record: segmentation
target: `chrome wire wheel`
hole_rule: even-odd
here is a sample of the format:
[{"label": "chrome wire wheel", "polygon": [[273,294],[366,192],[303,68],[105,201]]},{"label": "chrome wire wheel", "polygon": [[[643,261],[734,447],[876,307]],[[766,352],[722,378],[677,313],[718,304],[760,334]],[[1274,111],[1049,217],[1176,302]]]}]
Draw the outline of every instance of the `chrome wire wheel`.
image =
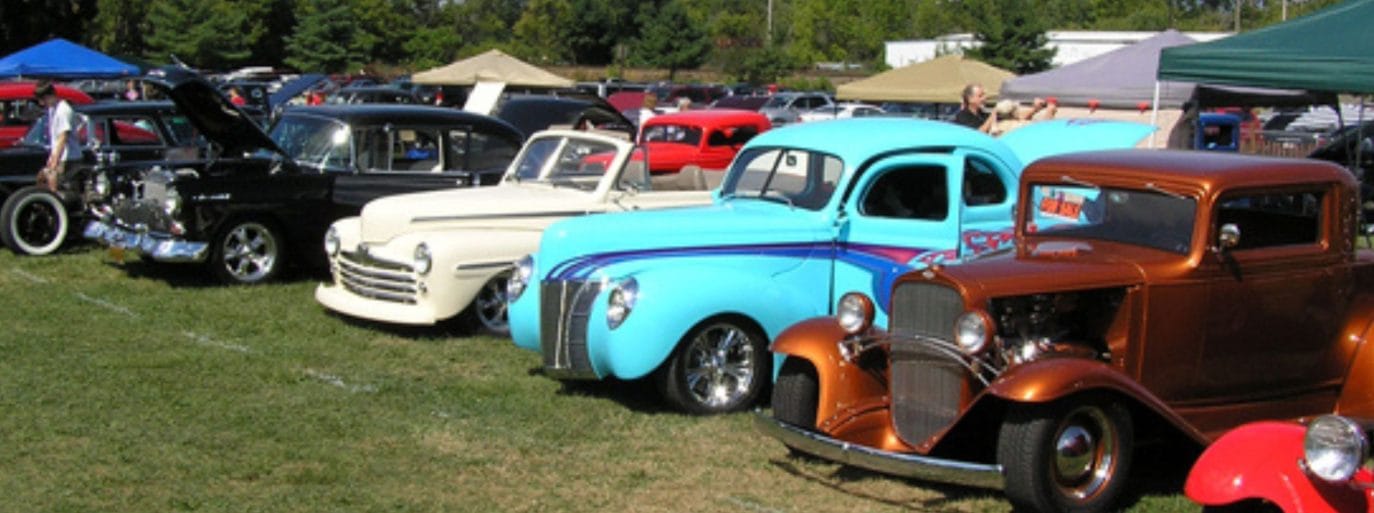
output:
[{"label": "chrome wire wheel", "polygon": [[511,272],[504,272],[487,281],[478,292],[472,302],[461,314],[469,331],[478,331],[490,334],[503,336],[509,334],[509,322],[507,310],[507,299],[506,286]]},{"label": "chrome wire wheel", "polygon": [[239,283],[255,283],[264,281],[273,275],[278,264],[279,250],[276,235],[268,226],[255,221],[241,222],[229,229],[221,240],[219,250],[219,263],[228,280]]},{"label": "chrome wire wheel", "polygon": [[737,326],[727,323],[717,323],[702,329],[691,339],[687,348],[685,369],[686,389],[692,400],[709,409],[722,409],[739,402],[755,387],[755,367],[760,356],[755,353],[755,347],[750,335]]},{"label": "chrome wire wheel", "polygon": [[1119,451],[1117,430],[1104,411],[1096,406],[1084,406],[1074,410],[1062,420],[1055,436],[1053,462],[1049,470],[1056,484],[1064,495],[1079,500],[1084,500],[1096,496],[1116,471],[1116,455]]}]

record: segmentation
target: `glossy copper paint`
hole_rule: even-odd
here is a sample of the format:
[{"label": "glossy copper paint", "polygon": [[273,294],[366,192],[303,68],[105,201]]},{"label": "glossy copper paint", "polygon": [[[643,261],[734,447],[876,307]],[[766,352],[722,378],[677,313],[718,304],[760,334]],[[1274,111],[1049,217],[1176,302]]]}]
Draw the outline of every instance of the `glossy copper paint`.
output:
[{"label": "glossy copper paint", "polygon": [[[960,429],[969,413],[988,401],[1044,402],[1091,390],[1107,391],[1152,410],[1183,433],[1204,445],[1240,423],[1260,419],[1286,419],[1331,412],[1338,405],[1374,407],[1374,354],[1374,347],[1361,351],[1370,333],[1374,310],[1364,291],[1374,290],[1374,253],[1355,250],[1356,183],[1346,170],[1318,161],[1253,157],[1199,158],[1195,153],[1131,150],[1087,153],[1043,159],[1023,172],[1017,219],[1025,219],[1031,184],[1074,181],[1135,189],[1150,186],[1197,200],[1191,248],[1182,254],[1110,242],[1059,239],[1030,232],[1018,221],[1016,253],[960,265],[908,273],[898,281],[931,281],[958,290],[967,309],[986,308],[992,298],[1075,290],[1122,288],[1126,296],[1105,334],[1111,361],[1079,359],[1044,360],[1008,370],[985,388],[970,377],[960,418],[949,429]],[[777,340],[775,351],[805,358],[816,366],[820,385],[819,430],[838,439],[864,444],[905,445],[891,450],[927,454],[939,448],[948,431],[925,440],[898,440],[889,414],[878,430],[873,415],[889,400],[885,368],[861,368],[836,357],[835,345],[845,336],[833,322],[817,319],[795,326]],[[1262,190],[1323,192],[1321,243],[1235,252],[1227,262],[1215,250],[1217,201],[1230,192]],[[1302,315],[1301,330],[1278,322]],[[1341,390],[1347,380],[1362,387]],[[842,428],[860,422],[864,430]],[[1357,353],[1362,364],[1350,367]]]}]

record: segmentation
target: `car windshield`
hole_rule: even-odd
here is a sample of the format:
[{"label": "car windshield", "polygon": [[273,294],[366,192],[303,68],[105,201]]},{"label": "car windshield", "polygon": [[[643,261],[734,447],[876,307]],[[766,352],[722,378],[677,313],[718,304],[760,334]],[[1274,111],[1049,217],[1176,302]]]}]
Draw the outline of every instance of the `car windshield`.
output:
[{"label": "car windshield", "polygon": [[789,96],[774,96],[765,104],[763,108],[781,108],[787,106],[791,97]]},{"label": "car windshield", "polygon": [[1089,184],[1068,183],[1032,184],[1025,221],[1028,233],[1059,237],[1095,239],[1148,247],[1182,254],[1186,254],[1191,246],[1196,199],[1164,191],[1148,185],[1143,189],[1096,187]]},{"label": "car windshield", "polygon": [[293,116],[287,115],[275,124],[270,135],[273,141],[298,163],[319,169],[340,171],[349,169],[352,137],[347,125],[337,120],[322,117],[299,115]]},{"label": "car windshield", "polygon": [[618,150],[615,145],[602,141],[564,137],[542,137],[529,142],[515,165],[509,179],[522,182],[544,183],[559,187],[566,186],[589,191],[595,189],[613,162]]},{"label": "car windshield", "polygon": [[836,187],[844,168],[842,161],[831,155],[799,149],[773,148],[755,148],[742,153],[736,158],[722,187],[721,196],[727,198],[753,198],[784,203],[794,206],[817,211],[828,202]]},{"label": "car windshield", "polygon": [[702,128],[695,126],[675,124],[673,125],[653,125],[645,127],[642,137],[644,142],[667,142],[695,146],[700,143],[702,135]]}]

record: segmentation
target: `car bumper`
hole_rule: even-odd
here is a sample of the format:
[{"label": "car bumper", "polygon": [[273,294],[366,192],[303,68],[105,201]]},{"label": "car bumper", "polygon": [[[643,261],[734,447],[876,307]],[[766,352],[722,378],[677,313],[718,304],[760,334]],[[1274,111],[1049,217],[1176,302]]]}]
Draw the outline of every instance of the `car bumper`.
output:
[{"label": "car bumper", "polygon": [[884,451],[835,439],[776,419],[756,410],[754,420],[755,428],[765,435],[778,440],[793,449],[843,464],[897,476],[941,483],[1000,490],[1005,486],[1002,465],[981,464],[934,458],[913,454]]},{"label": "car bumper", "polygon": [[372,299],[360,296],[335,283],[322,283],[316,288],[315,299],[323,306],[333,311],[353,317],[386,323],[410,325],[434,325],[439,321],[430,308],[420,304],[410,304]]},{"label": "car bumper", "polygon": [[188,241],[165,235],[149,233],[142,233],[127,229],[107,221],[96,220],[88,223],[84,231],[84,237],[109,247],[138,252],[160,262],[185,263],[196,263],[205,261],[208,253],[209,243]]}]

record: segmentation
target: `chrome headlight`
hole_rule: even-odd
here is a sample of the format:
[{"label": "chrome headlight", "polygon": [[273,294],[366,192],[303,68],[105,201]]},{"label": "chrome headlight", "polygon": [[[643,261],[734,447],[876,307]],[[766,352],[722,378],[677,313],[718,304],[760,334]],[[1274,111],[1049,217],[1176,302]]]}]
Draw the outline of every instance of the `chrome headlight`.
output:
[{"label": "chrome headlight", "polygon": [[162,203],[164,211],[170,216],[175,216],[178,212],[181,205],[181,197],[175,188],[169,186],[166,190],[166,195]]},{"label": "chrome headlight", "polygon": [[510,277],[507,282],[507,300],[513,302],[521,295],[532,278],[533,272],[533,260],[530,255],[526,255],[516,262],[515,267]]},{"label": "chrome headlight", "polygon": [[1304,440],[1304,456],[1303,463],[1308,472],[1323,480],[1331,482],[1343,482],[1349,480],[1359,468],[1366,457],[1368,444],[1362,428],[1354,422],[1346,418],[1334,415],[1323,415],[1313,420],[1308,426]]},{"label": "chrome headlight", "polygon": [[110,182],[108,176],[104,171],[96,173],[92,184],[93,192],[100,197],[106,197],[110,191]]},{"label": "chrome headlight", "polygon": [[850,292],[843,295],[837,305],[836,314],[836,319],[841,328],[850,335],[856,335],[869,329],[872,325],[875,315],[873,301],[862,293]]},{"label": "chrome headlight", "polygon": [[324,240],[324,248],[327,255],[331,257],[336,256],[340,249],[340,239],[336,227],[331,226],[326,233]]},{"label": "chrome headlight", "polygon": [[606,315],[609,329],[614,329],[621,325],[635,305],[638,296],[637,281],[633,278],[629,278],[617,284],[611,291],[608,297],[608,303]]},{"label": "chrome headlight", "polygon": [[986,346],[992,335],[992,328],[991,319],[981,311],[976,310],[962,314],[956,321],[954,327],[954,334],[955,342],[965,354],[976,354]]},{"label": "chrome headlight", "polygon": [[415,248],[413,255],[413,268],[415,272],[421,275],[425,275],[430,271],[432,263],[431,253],[428,247],[425,243],[420,243]]}]

